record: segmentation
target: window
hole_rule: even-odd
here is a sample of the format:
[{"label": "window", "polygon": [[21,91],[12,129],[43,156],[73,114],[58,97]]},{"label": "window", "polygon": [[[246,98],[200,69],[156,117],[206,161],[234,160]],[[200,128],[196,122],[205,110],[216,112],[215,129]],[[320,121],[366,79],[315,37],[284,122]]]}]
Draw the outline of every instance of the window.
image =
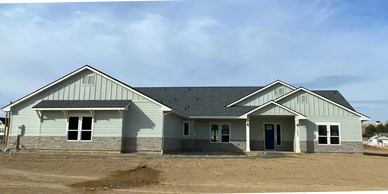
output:
[{"label": "window", "polygon": [[340,145],[340,129],[339,124],[318,124],[318,144],[321,145]]},{"label": "window", "polygon": [[69,117],[68,124],[67,140],[70,141],[91,141],[92,139],[92,117]]},{"label": "window", "polygon": [[225,124],[221,123],[223,124],[211,124],[210,129],[210,134],[211,136],[210,141],[214,143],[221,142],[230,142],[230,126],[229,124]]},{"label": "window", "polygon": [[301,96],[297,96],[297,103],[307,103],[307,95],[299,95]]},{"label": "window", "polygon": [[190,132],[190,127],[189,122],[184,122],[183,125],[183,136],[189,136]]},{"label": "window", "polygon": [[0,133],[4,133],[4,128],[0,128]]},{"label": "window", "polygon": [[276,135],[277,145],[280,146],[282,145],[282,143],[281,140],[282,142],[281,135],[281,127],[278,123],[276,126]]},{"label": "window", "polygon": [[83,77],[82,81],[82,85],[94,85],[95,77],[94,75],[87,75]]},{"label": "window", "polygon": [[282,87],[280,87],[274,90],[274,95],[276,96],[280,96],[284,94],[284,88]]}]

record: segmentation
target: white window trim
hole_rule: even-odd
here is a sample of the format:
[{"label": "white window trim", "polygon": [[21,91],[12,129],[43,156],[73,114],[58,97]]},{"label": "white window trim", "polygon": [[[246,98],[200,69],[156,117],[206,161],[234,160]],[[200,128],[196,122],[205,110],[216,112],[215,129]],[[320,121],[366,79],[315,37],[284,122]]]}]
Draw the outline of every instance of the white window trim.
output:
[{"label": "white window trim", "polygon": [[[93,115],[89,114],[69,114],[67,118],[66,135],[66,141],[71,142],[92,142],[94,133],[94,119]],[[81,133],[83,131],[79,129],[82,128],[82,120],[84,119],[80,119],[83,117],[92,117],[91,135],[91,140],[81,140]],[[78,129],[78,133],[77,140],[68,140],[69,122],[69,118],[72,117],[77,117],[79,118]],[[75,130],[70,130],[73,131]]]},{"label": "white window trim", "polygon": [[281,145],[277,145],[277,134],[276,125],[280,125],[281,133],[281,140],[283,141],[282,125],[282,123],[280,122],[264,122],[263,125],[263,135],[264,139],[263,137],[264,143],[264,150],[268,150],[269,149],[265,149],[266,145],[265,136],[265,125],[274,125],[274,137],[275,149],[274,149],[275,151],[277,146],[282,146],[282,142]]},{"label": "white window trim", "polygon": [[[182,133],[183,137],[190,137],[190,121],[183,121],[183,132]],[[186,122],[188,125],[188,135],[185,135],[185,126]]]},{"label": "white window trim", "polygon": [[[341,123],[335,122],[317,122],[316,125],[316,140],[319,146],[338,146],[342,145],[341,132]],[[330,132],[331,132],[330,127],[330,125],[337,125],[339,129],[339,144],[331,144],[330,137],[331,137]],[[327,129],[327,144],[319,144],[319,131],[318,126],[321,125],[326,125]]]},{"label": "white window trim", "polygon": [[[210,122],[209,125],[209,139],[210,143],[216,143],[214,144],[221,143],[229,143],[231,142],[232,132],[232,127],[230,122]],[[219,136],[219,140],[221,141],[217,142],[212,142],[211,139],[212,138],[211,131],[211,126],[214,125],[219,125],[219,132],[220,130]],[[222,127],[220,127],[224,124],[229,125],[229,141],[227,142],[222,142]]]}]

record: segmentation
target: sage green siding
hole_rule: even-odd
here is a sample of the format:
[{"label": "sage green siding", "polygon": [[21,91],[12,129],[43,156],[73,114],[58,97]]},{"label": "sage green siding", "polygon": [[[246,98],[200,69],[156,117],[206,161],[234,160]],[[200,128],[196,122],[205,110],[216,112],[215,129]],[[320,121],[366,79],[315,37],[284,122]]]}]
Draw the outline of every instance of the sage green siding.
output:
[{"label": "sage green siding", "polygon": [[[95,118],[95,129],[94,136],[107,137],[119,137],[123,135],[127,137],[161,137],[161,131],[162,111],[160,106],[111,81],[95,73],[95,82],[94,86],[82,86],[82,78],[86,75],[94,74],[92,71],[84,70],[36,95],[12,107],[11,125],[10,136],[17,135],[18,126],[25,125],[24,136],[62,136],[66,135],[67,120],[64,117],[63,113],[59,111],[44,111],[42,115],[46,116],[41,124],[36,111],[31,108],[42,100],[133,100],[124,114],[123,120],[125,121],[123,132],[123,126],[118,111],[96,111]],[[75,111],[69,111],[69,114],[75,113]]]},{"label": "sage green siding", "polygon": [[[309,116],[353,116],[354,114],[346,110],[335,105],[315,96],[303,91],[300,91],[285,98],[278,101],[278,103],[283,105],[296,111],[304,115]],[[307,103],[298,103],[297,100],[297,96],[307,95]]]},{"label": "sage green siding", "polygon": [[289,111],[282,108],[273,104],[271,104],[267,106],[256,111],[249,115],[294,115],[294,113],[289,112]]},{"label": "sage green siding", "polygon": [[[134,100],[145,100],[144,98],[129,90],[93,72],[88,70],[84,70],[61,82],[54,86],[39,94],[40,98],[44,100],[125,100],[129,99]],[[95,84],[92,86],[82,86],[82,78],[87,75],[95,75]]]},{"label": "sage green siding", "polygon": [[210,141],[210,124],[213,123],[220,123],[231,124],[230,129],[231,129],[230,133],[230,140],[232,141],[245,140],[246,137],[245,134],[246,129],[245,124],[245,120],[238,119],[228,120],[223,120],[203,119],[199,119],[195,120],[195,139],[205,139]]},{"label": "sage green siding", "polygon": [[[164,116],[164,137],[169,138],[182,138],[183,132],[183,118],[173,113],[172,113]],[[192,132],[191,130],[190,132]]]},{"label": "sage green siding", "polygon": [[299,124],[300,134],[300,141],[317,141],[317,127],[316,123],[319,122],[336,123],[340,123],[340,131],[341,141],[346,142],[346,141],[351,142],[357,142],[362,141],[362,125],[359,117],[355,116],[327,116],[323,117],[319,116],[311,116],[306,120],[300,120],[300,126]]},{"label": "sage green siding", "polygon": [[280,124],[282,133],[281,135],[282,137],[282,141],[293,141],[294,139],[295,124],[294,123],[294,116],[253,116],[251,117],[250,118],[250,138],[251,140],[255,140],[264,141],[264,124]]},{"label": "sage green siding", "polygon": [[124,115],[124,120],[123,137],[162,137],[162,120],[163,114],[160,106],[150,102],[146,101],[137,101],[128,106],[128,111]]},{"label": "sage green siding", "polygon": [[292,91],[292,89],[282,84],[278,83],[250,97],[240,102],[233,106],[259,106],[268,102],[276,98],[281,97],[279,96],[275,96],[273,92],[281,87],[283,87],[284,93],[285,94],[291,91]]},{"label": "sage green siding", "polygon": [[[344,109],[308,93],[303,91],[300,91],[283,99],[278,102],[279,103],[300,113],[307,116],[307,120],[301,120],[299,128],[300,128],[300,135],[301,141],[316,141],[316,134],[317,128],[315,122],[329,122],[340,123],[341,135],[341,141],[362,141],[362,131],[360,117]],[[307,103],[297,103],[297,97],[303,95],[307,95]]]}]

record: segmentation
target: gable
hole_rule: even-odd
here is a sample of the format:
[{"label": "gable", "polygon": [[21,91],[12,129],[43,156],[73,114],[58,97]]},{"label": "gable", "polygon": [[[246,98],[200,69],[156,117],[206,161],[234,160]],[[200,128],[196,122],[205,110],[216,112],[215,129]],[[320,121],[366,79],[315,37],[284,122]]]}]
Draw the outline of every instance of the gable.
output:
[{"label": "gable", "polygon": [[[145,100],[145,98],[112,81],[107,79],[100,75],[87,69],[84,70],[53,86],[47,89],[40,94],[39,95],[42,100]],[[95,76],[91,79],[94,79],[94,84],[90,85],[84,85],[83,80],[84,76]]]},{"label": "gable", "polygon": [[[305,91],[301,90],[294,93],[284,98],[277,101],[277,103],[281,104],[287,107],[307,116],[352,116],[357,115],[341,107],[320,98],[309,93]],[[300,102],[304,97],[307,101],[305,102]],[[299,103],[298,99],[300,99]]]},{"label": "gable", "polygon": [[258,110],[250,114],[251,115],[295,115],[295,114],[285,109],[275,105],[276,104],[271,104]]},{"label": "gable", "polygon": [[[162,110],[170,111],[170,108],[139,92],[127,85],[87,65],[79,69],[78,69],[47,85],[6,106],[1,109],[4,111],[10,111],[10,108],[16,106],[20,103],[25,103],[25,101],[34,102],[42,100],[131,100],[135,101],[138,100],[149,101],[162,107]],[[84,80],[85,76],[93,76],[90,78]],[[90,84],[84,81],[91,79]]]},{"label": "gable", "polygon": [[[263,90],[258,93],[251,96],[232,106],[259,106],[264,104],[279,97],[292,91],[293,91],[293,89],[281,83],[277,83]],[[276,96],[275,92],[279,92],[279,89],[283,90],[283,94],[277,94]]]}]

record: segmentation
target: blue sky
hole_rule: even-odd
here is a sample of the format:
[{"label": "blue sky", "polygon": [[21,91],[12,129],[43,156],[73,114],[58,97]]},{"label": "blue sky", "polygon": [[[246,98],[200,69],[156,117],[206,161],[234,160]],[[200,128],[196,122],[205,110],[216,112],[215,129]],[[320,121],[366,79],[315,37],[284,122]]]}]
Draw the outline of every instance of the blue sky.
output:
[{"label": "blue sky", "polygon": [[2,72],[2,83],[0,87],[0,104],[4,105],[25,95],[86,64],[90,65],[132,86],[240,86],[265,85],[275,80],[280,79],[297,87],[302,85],[310,89],[322,90],[327,89],[338,89],[358,111],[371,117],[371,122],[388,120],[388,92],[387,88],[388,56],[388,2],[374,0],[332,1],[296,0],[290,1],[238,0],[206,1],[139,2],[71,3],[27,4],[0,4],[0,65]]}]

